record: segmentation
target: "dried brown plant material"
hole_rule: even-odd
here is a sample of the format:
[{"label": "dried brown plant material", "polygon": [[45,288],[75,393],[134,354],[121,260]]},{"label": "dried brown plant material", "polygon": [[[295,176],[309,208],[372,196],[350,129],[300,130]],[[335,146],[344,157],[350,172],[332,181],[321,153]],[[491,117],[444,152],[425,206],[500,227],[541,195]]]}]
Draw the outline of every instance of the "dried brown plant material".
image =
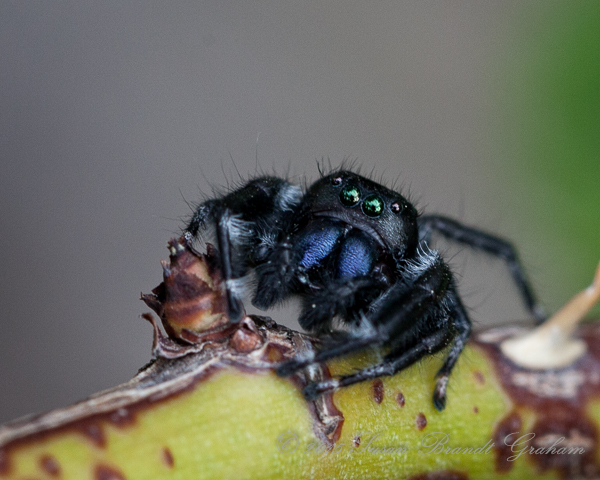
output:
[{"label": "dried brown plant material", "polygon": [[600,299],[600,263],[597,268],[593,282],[588,288],[574,296],[568,303],[544,323],[535,329],[524,334],[517,335],[504,341],[501,346],[503,353],[518,365],[531,369],[539,369],[564,368],[574,363],[586,353],[586,343],[572,335],[581,321]]},{"label": "dried brown plant material", "polygon": [[160,261],[163,268],[163,282],[153,290],[151,294],[142,295],[142,300],[159,315],[166,332],[170,337],[189,341],[195,339],[194,335],[227,323],[226,306],[224,287],[218,265],[217,253],[212,245],[207,244],[207,253],[203,254],[196,251],[182,236],[178,239],[171,239],[168,244],[170,252],[169,261]]}]

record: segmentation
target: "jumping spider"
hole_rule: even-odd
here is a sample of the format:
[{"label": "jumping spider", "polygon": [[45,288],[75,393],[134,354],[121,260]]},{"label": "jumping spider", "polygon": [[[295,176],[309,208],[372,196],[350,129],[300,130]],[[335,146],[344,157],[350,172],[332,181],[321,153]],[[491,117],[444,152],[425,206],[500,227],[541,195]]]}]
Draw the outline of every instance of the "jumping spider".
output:
[{"label": "jumping spider", "polygon": [[[223,273],[227,287],[227,299],[231,322],[238,322],[243,314],[241,280],[254,270],[256,281],[252,302],[257,308],[266,309],[293,295],[301,298],[302,308],[299,323],[306,330],[327,339],[322,349],[309,357],[291,359],[279,366],[278,374],[288,376],[305,367],[370,347],[387,347],[386,354],[381,363],[335,379],[310,384],[303,390],[306,399],[313,399],[326,392],[367,380],[397,373],[425,356],[449,347],[444,364],[438,372],[433,397],[434,406],[441,411],[445,408],[448,378],[471,332],[471,322],[458,294],[452,273],[437,251],[426,246],[434,230],[447,238],[504,259],[527,307],[540,323],[544,318],[543,310],[536,301],[513,246],[505,241],[447,218],[435,215],[420,216],[411,203],[400,194],[351,171],[339,170],[322,176],[303,193],[301,188],[283,179],[271,176],[256,178],[225,196],[207,201],[198,206],[185,230],[187,240],[192,241],[204,226],[214,224]],[[334,317],[349,328],[350,333],[332,335]]]}]

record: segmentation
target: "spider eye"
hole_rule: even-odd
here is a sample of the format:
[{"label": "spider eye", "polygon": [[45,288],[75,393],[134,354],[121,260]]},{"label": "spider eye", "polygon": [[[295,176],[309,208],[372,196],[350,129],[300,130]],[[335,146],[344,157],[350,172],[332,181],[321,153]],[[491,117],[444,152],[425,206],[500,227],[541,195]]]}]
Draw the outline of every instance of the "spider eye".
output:
[{"label": "spider eye", "polygon": [[362,209],[365,214],[370,217],[377,217],[381,215],[383,211],[384,207],[384,203],[380,197],[376,195],[371,195],[364,200],[362,205]]},{"label": "spider eye", "polygon": [[333,177],[331,181],[332,185],[337,186],[341,185],[342,183],[342,178],[340,177]]},{"label": "spider eye", "polygon": [[397,214],[403,211],[404,207],[404,206],[397,202],[395,202],[391,204],[390,208],[393,213]]},{"label": "spider eye", "polygon": [[340,199],[342,203],[346,206],[355,206],[359,202],[360,198],[360,190],[355,186],[351,185],[347,185],[341,190],[340,195]]}]

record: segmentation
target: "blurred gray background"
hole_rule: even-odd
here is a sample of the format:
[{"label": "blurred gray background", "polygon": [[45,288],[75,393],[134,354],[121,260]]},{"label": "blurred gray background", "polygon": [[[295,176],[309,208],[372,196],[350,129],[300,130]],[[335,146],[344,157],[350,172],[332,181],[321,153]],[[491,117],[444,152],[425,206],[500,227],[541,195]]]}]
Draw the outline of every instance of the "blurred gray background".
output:
[{"label": "blurred gray background", "polygon": [[[2,2],[0,6],[0,175],[2,268],[0,279],[0,423],[24,414],[62,406],[128,379],[150,359],[151,327],[138,316],[149,310],[138,298],[161,282],[160,259],[167,257],[166,240],[178,233],[189,210],[184,200],[195,202],[214,185],[225,185],[255,173],[256,164],[302,183],[318,178],[315,159],[329,158],[334,166],[346,157],[403,188],[423,211],[443,213],[514,240],[545,304],[554,309],[590,280],[595,264],[572,285],[549,269],[559,254],[572,255],[567,241],[552,252],[540,248],[539,211],[549,208],[525,183],[512,190],[511,164],[504,159],[502,126],[511,128],[513,111],[503,106],[517,80],[505,77],[520,34],[526,38],[537,15],[532,7],[524,11],[520,2],[397,2],[174,1],[170,2]],[[527,317],[501,263],[439,243],[458,275],[460,287],[476,325],[502,323]],[[272,312],[275,319],[293,324],[293,312]],[[564,295],[551,295],[551,285],[559,285]],[[557,3],[537,2],[553,9]],[[541,30],[553,28],[550,19]]]}]

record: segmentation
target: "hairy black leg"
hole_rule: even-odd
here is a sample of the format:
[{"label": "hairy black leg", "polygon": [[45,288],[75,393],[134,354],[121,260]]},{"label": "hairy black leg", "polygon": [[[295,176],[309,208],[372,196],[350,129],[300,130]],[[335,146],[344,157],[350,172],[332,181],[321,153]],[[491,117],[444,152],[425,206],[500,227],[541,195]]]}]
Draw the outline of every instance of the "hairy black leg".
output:
[{"label": "hairy black leg", "polygon": [[281,230],[283,217],[289,214],[293,214],[300,204],[302,197],[302,193],[300,187],[291,184],[283,179],[266,176],[254,179],[223,197],[206,201],[198,206],[189,221],[184,233],[186,237],[191,239],[197,236],[200,230],[209,222],[216,222],[221,212],[225,209],[229,209],[233,215],[247,222],[254,222],[266,231]]},{"label": "hairy black leg", "polygon": [[[449,344],[447,339],[452,338],[446,360],[436,375],[436,383],[433,395],[433,403],[438,411],[444,410],[446,403],[446,393],[449,377],[471,333],[471,324],[466,312],[457,295],[452,291],[448,300],[453,306],[448,314],[452,325],[452,332],[450,333],[444,328],[420,340],[412,347],[407,350],[396,350],[386,356],[383,362],[350,375],[344,375],[337,379],[333,379],[308,385],[303,392],[307,400],[313,400],[321,394],[343,387],[383,376],[390,376],[406,368],[427,355],[443,349]],[[439,323],[446,323],[446,320]]]},{"label": "hairy black leg", "polygon": [[200,229],[204,228],[209,221],[214,221],[216,225],[216,234],[222,273],[226,286],[226,295],[230,321],[236,323],[240,321],[244,312],[242,303],[233,285],[234,275],[232,261],[232,236],[240,238],[249,233],[243,231],[243,223],[224,205],[225,201],[221,200],[210,200],[199,206],[194,213],[185,230],[184,237],[191,242],[198,234]]},{"label": "hairy black leg", "polygon": [[301,191],[299,187],[291,185],[285,180],[273,177],[262,177],[253,180],[222,198],[210,200],[198,206],[190,220],[183,236],[191,242],[208,223],[216,224],[217,245],[219,249],[222,273],[227,287],[226,293],[230,320],[235,323],[240,320],[244,312],[239,289],[240,284],[237,280],[244,276],[256,263],[256,257],[260,255],[260,244],[263,239],[277,237],[285,223],[285,219],[293,214],[301,199]]},{"label": "hairy black leg", "polygon": [[322,362],[332,358],[338,357],[370,346],[376,346],[382,343],[382,338],[377,334],[372,334],[359,337],[355,337],[314,354],[299,356],[283,363],[278,366],[276,372],[279,376],[286,377],[310,365]]},{"label": "hairy black leg", "polygon": [[403,335],[423,319],[432,306],[437,306],[446,293],[451,283],[450,273],[446,265],[437,256],[431,255],[429,264],[415,281],[408,290],[404,284],[393,286],[384,303],[372,318],[363,320],[372,322],[373,332],[348,339],[330,346],[314,355],[290,360],[278,367],[277,372],[279,376],[287,376],[309,365],[322,362],[363,349],[370,346],[380,346],[387,343],[393,338],[398,338]]},{"label": "hairy black leg", "polygon": [[444,331],[438,331],[429,336],[422,339],[413,347],[401,352],[395,351],[387,356],[380,364],[369,367],[352,374],[342,376],[337,379],[333,379],[308,385],[303,392],[304,396],[309,400],[313,400],[323,394],[337,389],[343,387],[384,376],[391,376],[408,367],[430,353],[437,352],[445,346],[448,332]]},{"label": "hairy black leg", "polygon": [[473,228],[467,227],[454,220],[438,215],[422,216],[419,220],[420,241],[429,241],[432,231],[437,231],[445,237],[471,247],[476,248],[502,259],[506,262],[513,278],[527,307],[539,323],[545,321],[546,315],[542,306],[538,303],[513,245],[502,239]]},{"label": "hairy black leg", "polygon": [[224,200],[209,200],[197,208],[189,222],[184,234],[185,238],[191,242],[198,234],[200,230],[210,221],[216,221],[216,232],[218,248],[220,256],[222,275],[227,287],[226,294],[230,321],[235,323],[240,321],[243,315],[244,310],[241,301],[231,285],[231,280],[233,280],[232,259],[231,227],[236,224],[236,220],[238,224],[238,232],[233,234],[240,236],[239,227],[239,219],[235,219],[231,211],[224,207]]},{"label": "hairy black leg", "polygon": [[221,202],[217,200],[209,200],[199,206],[194,212],[184,232],[184,236],[188,241],[192,241],[197,236],[199,232],[208,222],[213,216],[220,206]]},{"label": "hairy black leg", "polygon": [[456,333],[444,363],[436,375],[436,385],[434,390],[433,399],[434,405],[438,411],[442,411],[445,407],[446,403],[446,390],[450,374],[467,342],[471,332],[471,323],[464,308],[457,294],[452,291],[451,298],[453,306],[450,312],[450,317]]},{"label": "hairy black leg", "polygon": [[232,258],[233,254],[232,249],[232,235],[243,235],[239,232],[233,233],[231,228],[235,228],[239,230],[239,226],[233,227],[231,226],[240,221],[234,218],[230,210],[225,209],[221,214],[217,224],[217,237],[222,267],[222,273],[226,286],[226,293],[229,312],[229,321],[236,323],[240,321],[244,313],[244,309],[238,293],[233,286],[234,275],[233,277]]}]

